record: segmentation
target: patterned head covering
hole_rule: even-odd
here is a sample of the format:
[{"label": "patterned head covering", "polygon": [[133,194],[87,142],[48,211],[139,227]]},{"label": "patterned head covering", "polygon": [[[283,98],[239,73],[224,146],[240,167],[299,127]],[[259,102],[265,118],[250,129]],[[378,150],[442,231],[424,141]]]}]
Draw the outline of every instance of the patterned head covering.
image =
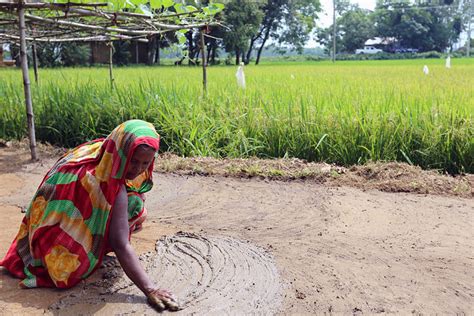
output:
[{"label": "patterned head covering", "polygon": [[139,120],[130,120],[116,127],[107,138],[94,140],[72,149],[59,159],[47,174],[38,189],[21,224],[20,229],[7,254],[0,264],[5,267],[15,276],[22,279],[20,285],[28,288],[41,286],[65,288],[71,287],[91,274],[98,266],[102,259],[107,246],[108,232],[111,210],[121,186],[126,185],[127,191],[139,194],[149,191],[153,186],[152,177],[153,164],[134,180],[126,180],[125,175],[130,160],[137,146],[146,145],[158,151],[160,138],[152,124]]}]

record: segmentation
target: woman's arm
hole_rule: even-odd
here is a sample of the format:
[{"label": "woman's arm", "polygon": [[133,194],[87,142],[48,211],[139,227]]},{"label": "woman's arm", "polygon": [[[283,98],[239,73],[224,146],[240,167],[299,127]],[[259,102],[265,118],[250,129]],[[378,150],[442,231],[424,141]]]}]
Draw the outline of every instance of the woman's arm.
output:
[{"label": "woman's arm", "polygon": [[109,243],[116,255],[121,266],[126,274],[149,299],[150,301],[150,295],[155,296],[164,303],[171,309],[167,301],[175,302],[172,294],[164,290],[158,290],[154,283],[149,278],[140,263],[138,257],[131,246],[129,240],[129,235],[128,216],[127,212],[128,208],[128,200],[125,187],[122,187],[117,197],[112,210],[112,215],[109,232]]},{"label": "woman's arm", "polygon": [[131,246],[129,242],[129,235],[128,216],[127,212],[128,206],[128,201],[125,187],[122,187],[117,197],[112,210],[112,215],[109,232],[109,243],[116,255],[123,269],[129,278],[146,294],[153,290],[155,286],[148,277],[141,265],[136,254]]}]

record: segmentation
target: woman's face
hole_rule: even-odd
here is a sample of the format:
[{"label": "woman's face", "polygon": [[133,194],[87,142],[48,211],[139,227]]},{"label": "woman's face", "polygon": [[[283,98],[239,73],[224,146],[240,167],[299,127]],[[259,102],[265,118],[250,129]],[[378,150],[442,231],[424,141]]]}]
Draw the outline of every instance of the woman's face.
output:
[{"label": "woman's face", "polygon": [[146,146],[138,146],[135,150],[133,155],[130,161],[126,172],[126,176],[125,176],[127,180],[131,180],[135,178],[146,170],[154,159],[155,151],[153,148]]}]

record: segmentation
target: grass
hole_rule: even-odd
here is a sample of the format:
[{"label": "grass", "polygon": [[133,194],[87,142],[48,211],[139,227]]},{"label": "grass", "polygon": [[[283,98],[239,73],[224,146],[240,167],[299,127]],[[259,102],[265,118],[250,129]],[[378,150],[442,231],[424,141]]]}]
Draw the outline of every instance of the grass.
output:
[{"label": "grass", "polygon": [[[372,161],[402,161],[428,169],[439,169],[451,173],[474,172],[474,128],[472,117],[474,110],[474,59],[452,59],[453,69],[446,69],[442,60],[357,61],[339,62],[334,65],[329,62],[278,64],[266,64],[246,67],[247,90],[237,89],[234,67],[208,67],[208,96],[202,94],[202,73],[200,68],[179,67],[119,68],[114,69],[115,89],[111,90],[106,68],[40,69],[40,85],[32,84],[32,90],[37,136],[40,140],[64,146],[73,146],[93,138],[107,135],[118,123],[131,118],[140,118],[154,123],[162,137],[162,150],[186,156],[239,157],[296,157],[312,161],[323,161],[347,166]],[[0,74],[0,138],[21,138],[27,135],[21,75],[18,69],[1,69]],[[425,63],[430,67],[430,76],[425,76],[421,70]]]}]

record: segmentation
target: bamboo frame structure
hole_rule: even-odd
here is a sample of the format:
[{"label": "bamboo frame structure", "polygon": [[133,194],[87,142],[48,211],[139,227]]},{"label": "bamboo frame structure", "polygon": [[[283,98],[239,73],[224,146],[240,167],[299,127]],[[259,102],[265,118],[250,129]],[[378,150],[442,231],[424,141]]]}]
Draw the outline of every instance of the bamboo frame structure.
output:
[{"label": "bamboo frame structure", "polygon": [[207,94],[207,73],[206,69],[207,65],[206,60],[206,50],[204,36],[204,29],[201,29],[200,32],[200,36],[201,56],[203,73],[203,91],[206,96]]},{"label": "bamboo frame structure", "polygon": [[[127,12],[127,9],[111,11],[108,2],[95,2],[82,0],[78,2],[70,1],[63,3],[55,3],[51,0],[0,0],[0,43],[11,42],[20,45],[20,54],[30,146],[32,161],[37,159],[33,106],[31,96],[27,54],[27,41],[33,42],[33,56],[35,75],[35,81],[38,82],[36,51],[36,42],[107,42],[110,48],[109,55],[109,73],[112,87],[114,86],[112,68],[112,41],[123,40],[131,40],[137,42],[148,42],[149,37],[171,31],[177,31],[197,28],[201,29],[206,26],[219,24],[213,20],[213,14],[191,7],[186,7],[184,12],[174,12],[163,7],[153,10],[149,8],[141,11],[148,13]],[[206,77],[205,66],[203,61],[203,85],[206,90]],[[201,31],[201,41],[203,41],[203,35]],[[128,4],[134,1],[128,0]]]},{"label": "bamboo frame structure", "polygon": [[32,160],[37,160],[36,141],[34,119],[33,109],[31,95],[29,74],[28,71],[27,48],[26,39],[26,28],[25,15],[24,8],[20,7],[18,10],[19,23],[20,41],[20,48],[21,64],[23,79],[26,110],[27,117],[28,131],[30,143],[31,156]]}]

